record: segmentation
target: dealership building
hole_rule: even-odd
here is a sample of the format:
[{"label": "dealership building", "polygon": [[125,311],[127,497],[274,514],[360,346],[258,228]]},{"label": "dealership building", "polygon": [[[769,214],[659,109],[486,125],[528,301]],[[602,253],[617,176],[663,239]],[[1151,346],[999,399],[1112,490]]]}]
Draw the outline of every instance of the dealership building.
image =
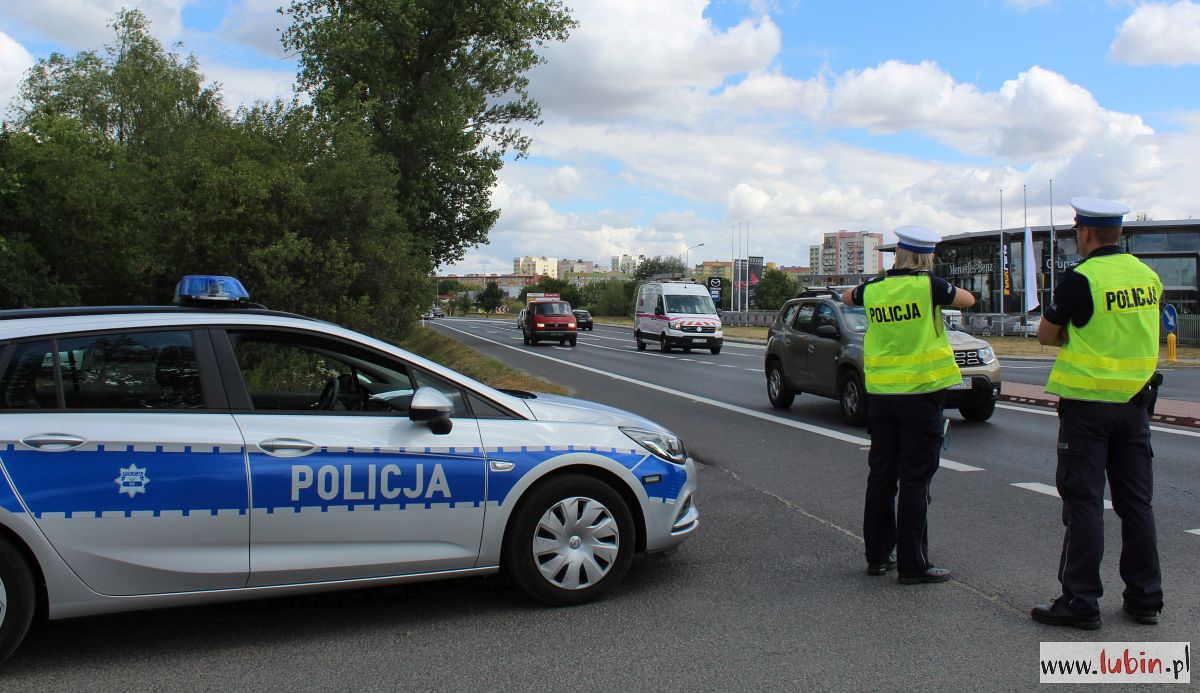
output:
[{"label": "dealership building", "polygon": [[[1024,228],[1005,229],[1004,238],[1008,250],[1009,290],[1003,291],[999,230],[974,232],[945,236],[935,249],[935,274],[973,293],[978,299],[973,311],[984,313],[1023,313],[1023,298],[1027,279],[1024,269]],[[1172,303],[1181,314],[1199,314],[1197,277],[1200,260],[1200,219],[1175,221],[1126,221],[1121,239],[1121,249],[1132,253],[1156,271],[1164,286],[1164,303]],[[1056,226],[1056,250],[1051,254],[1051,226],[1031,227],[1034,260],[1037,273],[1034,277],[1042,306],[1050,304],[1052,262],[1059,275],[1081,261],[1073,228],[1069,226]],[[884,250],[894,250],[895,244],[889,244]]]}]

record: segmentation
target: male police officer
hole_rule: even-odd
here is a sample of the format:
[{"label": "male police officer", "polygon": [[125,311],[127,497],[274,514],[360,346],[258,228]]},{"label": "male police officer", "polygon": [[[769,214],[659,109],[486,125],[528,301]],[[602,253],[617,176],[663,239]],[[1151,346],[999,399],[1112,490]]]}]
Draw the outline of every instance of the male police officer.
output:
[{"label": "male police officer", "polygon": [[865,385],[869,395],[869,428],[871,442],[863,528],[869,575],[880,575],[898,566],[898,581],[905,584],[949,581],[950,569],[932,566],[928,557],[927,511],[930,482],[938,467],[943,437],[944,388],[961,383],[961,375],[945,332],[940,306],[969,307],[976,301],[970,293],[931,275],[938,234],[924,227],[906,226],[894,230],[899,239],[894,267],[882,278],[875,278],[844,293],[844,304],[865,306],[869,323],[864,340]]},{"label": "male police officer", "polygon": [[1106,471],[1114,510],[1122,522],[1121,576],[1125,583],[1123,611],[1140,624],[1156,624],[1163,602],[1152,501],[1152,456],[1147,404],[1153,393],[1150,384],[1158,358],[1158,322],[1162,284],[1154,270],[1118,248],[1123,216],[1130,209],[1119,203],[1093,198],[1073,197],[1078,248],[1085,260],[1064,276],[1038,330],[1041,344],[1062,345],[1045,390],[1060,396],[1059,415],[1057,486],[1062,499],[1065,534],[1058,573],[1063,595],[1049,605],[1036,605],[1030,615],[1039,622],[1091,630],[1099,628],[1100,566],[1104,547],[1103,500]]}]

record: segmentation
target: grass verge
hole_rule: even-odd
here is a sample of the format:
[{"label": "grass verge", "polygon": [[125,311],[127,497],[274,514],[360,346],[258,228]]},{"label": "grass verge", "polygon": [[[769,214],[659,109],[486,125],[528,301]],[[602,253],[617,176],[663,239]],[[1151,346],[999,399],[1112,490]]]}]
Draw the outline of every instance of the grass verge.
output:
[{"label": "grass verge", "polygon": [[514,369],[499,361],[431,329],[417,328],[409,338],[400,343],[400,347],[452,369],[497,389],[514,389],[563,395],[572,394],[565,386]]}]

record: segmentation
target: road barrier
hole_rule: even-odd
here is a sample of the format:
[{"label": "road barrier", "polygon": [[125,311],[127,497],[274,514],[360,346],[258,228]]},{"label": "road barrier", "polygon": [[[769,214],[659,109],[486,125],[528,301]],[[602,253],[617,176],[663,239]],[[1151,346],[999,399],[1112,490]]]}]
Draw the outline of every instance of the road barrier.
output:
[{"label": "road barrier", "polygon": [[734,326],[770,326],[779,311],[718,311],[723,325]]}]

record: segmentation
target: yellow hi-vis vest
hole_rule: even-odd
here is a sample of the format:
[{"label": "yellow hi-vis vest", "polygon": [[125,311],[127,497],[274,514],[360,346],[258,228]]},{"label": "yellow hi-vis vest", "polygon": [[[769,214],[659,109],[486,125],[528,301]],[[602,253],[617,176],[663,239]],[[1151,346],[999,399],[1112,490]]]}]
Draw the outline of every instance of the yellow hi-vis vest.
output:
[{"label": "yellow hi-vis vest", "polygon": [[872,394],[918,394],[936,391],[961,383],[961,375],[943,325],[940,307],[933,306],[930,277],[924,274],[888,276],[880,281],[871,283],[863,292],[863,301],[868,319],[868,326],[864,340],[864,365],[866,390]]},{"label": "yellow hi-vis vest", "polygon": [[1156,273],[1134,256],[1122,253],[1090,258],[1075,267],[1075,271],[1087,278],[1094,307],[1091,319],[1081,329],[1068,322],[1068,341],[1059,352],[1045,390],[1069,399],[1122,403],[1127,402],[1144,387],[1156,368],[1158,356],[1159,319],[1162,284]]}]

